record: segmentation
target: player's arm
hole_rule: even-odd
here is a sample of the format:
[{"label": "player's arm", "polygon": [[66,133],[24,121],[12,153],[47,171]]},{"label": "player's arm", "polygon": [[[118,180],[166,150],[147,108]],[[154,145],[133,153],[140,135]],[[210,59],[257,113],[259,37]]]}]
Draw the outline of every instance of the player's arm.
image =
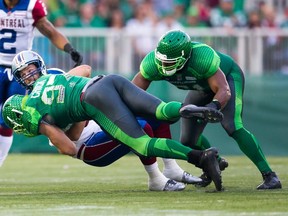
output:
[{"label": "player's arm", "polygon": [[91,77],[91,73],[92,69],[89,65],[81,65],[76,67],[75,67],[69,71],[67,73],[71,75],[78,76],[87,77]]},{"label": "player's arm", "polygon": [[140,72],[138,72],[134,77],[132,81],[132,83],[144,90],[148,90],[147,89],[150,85],[151,81],[148,80],[144,78]]},{"label": "player's arm", "polygon": [[220,68],[219,68],[216,73],[212,76],[208,78],[208,82],[211,89],[215,94],[214,98],[213,99],[218,101],[219,102],[221,106],[220,108],[224,108],[231,96],[231,94],[230,89],[224,74]]},{"label": "player's arm", "polygon": [[61,129],[53,125],[48,124],[43,122],[40,123],[39,131],[41,134],[47,136],[49,139],[58,150],[61,153],[67,155],[74,156],[77,154],[77,150],[75,145],[65,134]]},{"label": "player's arm", "polygon": [[68,39],[54,27],[52,23],[45,17],[43,17],[37,21],[35,25],[37,29],[53,43],[58,49],[63,50],[64,50],[64,46],[68,43],[69,43]]},{"label": "player's arm", "polygon": [[87,125],[87,121],[81,121],[83,122],[78,122],[73,124],[65,133],[70,140],[75,141],[79,140],[80,137],[82,132],[83,132],[84,127]]},{"label": "player's arm", "polygon": [[57,47],[57,48],[66,52],[70,54],[73,61],[76,62],[76,66],[80,65],[82,62],[83,58],[78,51],[75,50],[71,45],[66,37],[56,29],[52,23],[45,17],[41,17],[35,24],[36,28],[53,43],[53,45]]}]

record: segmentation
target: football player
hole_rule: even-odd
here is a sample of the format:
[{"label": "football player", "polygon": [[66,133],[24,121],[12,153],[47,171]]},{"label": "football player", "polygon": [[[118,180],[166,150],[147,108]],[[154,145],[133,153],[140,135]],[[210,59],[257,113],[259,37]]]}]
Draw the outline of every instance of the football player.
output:
[{"label": "football player", "polygon": [[[186,33],[180,30],[173,30],[164,34],[160,39],[156,47],[156,49],[147,54],[141,63],[140,70],[135,76],[132,82],[142,89],[146,90],[152,81],[165,80],[179,88],[189,91],[183,104],[194,104],[200,106],[212,107],[223,112],[225,117],[221,123],[227,134],[233,138],[237,143],[242,152],[255,164],[262,175],[264,181],[256,189],[277,189],[282,187],[277,175],[271,169],[255,136],[244,127],[242,121],[243,95],[245,79],[243,72],[234,60],[230,56],[215,51],[207,45],[202,43],[191,41],[190,36]],[[195,117],[190,119],[183,119],[181,129],[181,143],[192,148],[201,149],[205,149],[210,147],[210,143],[201,135],[207,123],[204,121],[199,121],[199,118]],[[200,186],[207,186],[211,181],[204,172],[202,176],[203,181]],[[224,170],[229,164],[219,157],[220,170]]]},{"label": "football player", "polygon": [[[93,121],[80,123],[80,127],[75,128],[70,132],[78,151],[75,157],[92,166],[108,166],[130,152],[131,152],[131,149],[110,137]],[[163,175],[160,171],[155,157],[139,157],[149,177],[148,182],[148,186],[149,190],[162,191],[174,191],[183,190],[186,186],[182,183],[191,184],[200,183],[201,179],[192,175],[180,168],[174,159],[163,159],[164,167]],[[46,67],[44,62],[40,55],[32,51],[23,51],[16,55],[12,62],[12,72],[16,81],[20,83],[24,88],[30,91],[33,89],[33,84],[37,79],[46,74]],[[143,119],[138,121],[141,126],[148,135],[152,137],[170,137],[168,125],[160,122],[150,120],[149,124]],[[72,69],[67,73],[74,75],[90,77],[91,73],[91,67],[87,65],[82,65]],[[57,68],[47,68],[47,74],[65,74],[65,72]],[[37,68],[29,69],[29,65],[33,64]]]},{"label": "football player", "polygon": [[[175,101],[166,103],[142,90],[134,85],[128,80],[118,75],[97,76],[91,79],[77,76],[66,75],[50,75],[42,76],[34,82],[32,93],[25,97],[18,95],[13,96],[8,99],[4,105],[3,110],[3,115],[6,123],[16,131],[28,136],[34,136],[42,134],[48,137],[61,153],[75,157],[78,151],[75,145],[71,140],[74,140],[75,133],[70,133],[70,131],[81,124],[81,122],[88,120],[94,120],[108,135],[131,148],[136,153],[145,157],[159,157],[185,160],[204,170],[213,181],[217,190],[222,190],[222,185],[221,174],[218,163],[216,159],[218,152],[215,148],[211,148],[204,151],[199,150],[195,150],[183,145],[177,141],[165,138],[151,138],[144,132],[134,116],[139,116],[153,118],[162,121],[177,121],[180,117],[189,118],[194,115],[201,115],[204,121],[216,120],[220,121],[223,117],[222,113],[213,108],[201,107],[197,107],[193,105],[182,106],[180,102]],[[16,58],[16,67],[21,70],[23,64],[25,69],[32,72],[37,70],[37,65],[33,64],[21,63],[20,59]],[[73,123],[73,127],[69,126]]]},{"label": "football player", "polygon": [[[28,0],[24,1],[16,0],[0,0],[0,15],[1,19],[0,40],[0,108],[8,97],[14,94],[25,94],[25,90],[14,80],[11,71],[11,63],[14,56],[21,51],[26,50],[31,50],[34,36],[34,29],[35,27],[45,36],[50,40],[55,47],[70,54],[72,59],[76,62],[76,65],[80,65],[82,61],[82,55],[72,47],[67,38],[58,31],[46,18],[47,12],[44,3],[40,0]],[[11,128],[7,127],[3,121],[1,113],[0,114],[0,167],[7,156],[13,140],[13,132]]]}]

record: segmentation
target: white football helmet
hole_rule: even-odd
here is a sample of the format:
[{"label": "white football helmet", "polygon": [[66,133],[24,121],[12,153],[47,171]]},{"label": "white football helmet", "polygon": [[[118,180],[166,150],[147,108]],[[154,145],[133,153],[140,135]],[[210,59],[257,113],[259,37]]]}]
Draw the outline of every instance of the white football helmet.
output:
[{"label": "white football helmet", "polygon": [[[19,53],[13,58],[12,63],[12,73],[17,82],[21,84],[24,88],[31,90],[35,81],[28,83],[30,84],[25,83],[25,80],[38,73],[39,73],[39,77],[47,74],[46,66],[43,60],[40,55],[35,52],[27,50],[28,51],[23,51]],[[37,69],[22,77],[20,72],[24,69],[30,64],[34,64],[35,65]]]}]

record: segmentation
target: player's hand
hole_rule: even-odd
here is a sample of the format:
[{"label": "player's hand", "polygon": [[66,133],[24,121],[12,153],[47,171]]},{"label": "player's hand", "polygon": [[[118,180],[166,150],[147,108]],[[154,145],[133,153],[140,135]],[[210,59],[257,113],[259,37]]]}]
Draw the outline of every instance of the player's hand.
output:
[{"label": "player's hand", "polygon": [[206,104],[205,108],[206,107],[208,107],[213,108],[217,110],[220,110],[221,109],[221,105],[219,101],[217,99],[213,99],[210,103]]},{"label": "player's hand", "polygon": [[83,57],[77,50],[72,47],[70,43],[66,43],[68,44],[65,44],[64,49],[65,52],[69,53],[73,61],[77,63],[73,66],[75,67],[81,65],[82,61],[83,61]]},{"label": "player's hand", "polygon": [[72,49],[70,53],[71,57],[74,62],[75,62],[77,63],[73,66],[75,67],[81,65],[82,61],[83,61],[83,57],[77,50],[73,49]]}]

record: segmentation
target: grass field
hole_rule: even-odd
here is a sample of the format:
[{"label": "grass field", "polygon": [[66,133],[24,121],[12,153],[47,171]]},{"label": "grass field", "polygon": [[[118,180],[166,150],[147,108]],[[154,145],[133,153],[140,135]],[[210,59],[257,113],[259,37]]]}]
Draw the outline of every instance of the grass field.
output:
[{"label": "grass field", "polygon": [[[210,185],[206,188],[196,188],[189,184],[183,192],[151,192],[147,190],[147,176],[137,157],[132,155],[126,156],[108,167],[102,168],[91,167],[79,161],[66,156],[41,154],[36,155],[22,154],[10,154],[4,165],[0,169],[0,216],[18,215],[25,216],[39,215],[43,216],[50,215],[60,216],[67,215],[71,216],[108,215],[170,215],[211,215],[215,216],[246,215],[288,215],[288,174],[287,170],[288,158],[280,157],[268,157],[272,167],[278,174],[282,181],[283,189],[270,191],[256,191],[256,187],[262,180],[259,173],[246,157],[226,156],[230,164],[227,170],[223,171],[223,179],[226,190],[222,192],[213,192],[214,186]],[[202,174],[199,170],[183,161],[179,161],[180,165],[188,171],[196,175]],[[162,161],[158,160],[161,168]]]}]

